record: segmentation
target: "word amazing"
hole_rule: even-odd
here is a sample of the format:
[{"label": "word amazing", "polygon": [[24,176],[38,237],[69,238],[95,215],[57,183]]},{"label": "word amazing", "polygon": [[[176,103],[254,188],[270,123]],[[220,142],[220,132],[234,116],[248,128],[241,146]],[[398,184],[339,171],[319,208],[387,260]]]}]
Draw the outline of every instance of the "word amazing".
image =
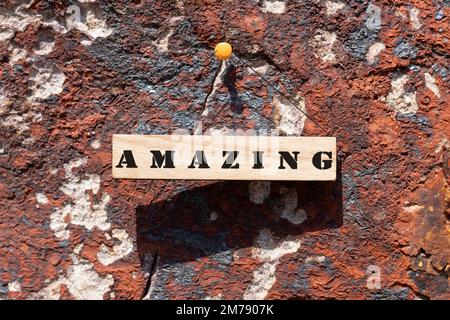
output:
[{"label": "word amazing", "polygon": [[190,179],[215,180],[336,180],[336,139],[332,137],[289,137],[267,136],[212,136],[190,135],[113,135],[113,177],[118,178],[147,179]]}]

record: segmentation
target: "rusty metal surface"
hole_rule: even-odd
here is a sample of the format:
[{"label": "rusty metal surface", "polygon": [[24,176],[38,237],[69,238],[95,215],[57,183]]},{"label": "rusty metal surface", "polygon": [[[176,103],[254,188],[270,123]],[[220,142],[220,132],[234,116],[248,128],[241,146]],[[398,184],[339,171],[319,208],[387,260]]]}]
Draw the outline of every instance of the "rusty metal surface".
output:
[{"label": "rusty metal surface", "polygon": [[[243,299],[449,299],[449,155],[450,3],[444,0],[430,1],[210,1],[0,1],[0,299]],[[238,60],[223,68],[212,54],[215,43],[225,40],[233,43],[235,54],[247,61],[286,94],[292,97],[306,113],[338,139],[339,170],[337,183],[287,182],[120,181],[111,177],[111,137],[113,133],[166,134],[180,127],[194,131],[200,122],[205,129],[278,129],[286,135],[325,135],[314,123],[304,117]]]}]

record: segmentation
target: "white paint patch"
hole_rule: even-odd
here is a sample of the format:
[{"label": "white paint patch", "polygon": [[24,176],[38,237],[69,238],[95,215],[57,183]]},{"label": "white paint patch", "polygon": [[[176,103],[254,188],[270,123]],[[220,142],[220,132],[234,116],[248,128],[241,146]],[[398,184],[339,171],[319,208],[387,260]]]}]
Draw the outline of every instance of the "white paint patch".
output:
[{"label": "white paint patch", "polygon": [[[260,61],[254,61],[256,62],[252,63],[252,68],[257,72],[260,74],[266,74],[270,67],[268,63],[263,60],[258,60]],[[250,75],[255,73],[253,70],[247,67],[247,73]]]},{"label": "white paint patch", "polygon": [[103,38],[107,37],[113,33],[113,29],[109,28],[106,23],[106,21],[102,19],[101,15],[93,10],[86,10],[86,16],[85,23],[72,20],[68,25],[69,29],[73,28],[77,29],[86,35],[90,38],[94,40],[98,38]]},{"label": "white paint patch", "polygon": [[306,263],[317,263],[321,264],[321,263],[325,262],[326,257],[321,255],[322,256],[315,256],[307,257],[305,260]]},{"label": "white paint patch", "polygon": [[38,292],[33,294],[28,298],[31,300],[59,300],[60,298],[61,292],[61,285],[64,283],[59,279],[51,283],[47,286]]},{"label": "white paint patch", "polygon": [[319,30],[317,34],[313,38],[312,45],[314,49],[314,55],[319,58],[326,63],[334,63],[336,60],[336,56],[332,50],[335,44],[337,39],[337,34],[322,30]]},{"label": "white paint patch", "polygon": [[301,209],[297,209],[298,203],[298,195],[296,187],[289,188],[281,187],[282,201],[282,205],[281,212],[280,216],[294,224],[299,224],[303,222],[307,219],[307,214],[305,210]]},{"label": "white paint patch", "polygon": [[80,260],[68,268],[67,272],[67,276],[64,280],[64,283],[67,287],[70,293],[78,300],[102,300],[105,294],[110,291],[110,287],[115,283],[113,277],[109,274],[105,277],[101,277],[93,268],[93,264],[85,260]]},{"label": "white paint patch", "polygon": [[90,144],[91,148],[95,149],[96,150],[100,148],[101,146],[101,144],[99,140],[97,139],[95,140],[93,140]]},{"label": "white paint patch", "polygon": [[47,197],[44,193],[36,193],[36,200],[38,204],[44,205],[49,203],[49,201]]},{"label": "white paint patch", "polygon": [[173,17],[169,19],[168,24],[170,28],[162,33],[160,37],[157,40],[153,41],[153,45],[154,45],[158,48],[160,52],[168,52],[169,50],[168,45],[169,47],[169,41],[175,30],[174,27],[185,18],[182,16],[176,16],[178,17]]},{"label": "white paint patch", "polygon": [[423,209],[424,207],[421,205],[412,204],[408,204],[403,207],[404,211],[405,211],[409,213],[415,213]]},{"label": "white paint patch", "polygon": [[7,12],[3,11],[0,15],[0,27],[3,29],[8,29],[23,32],[30,24],[35,23],[39,23],[42,18],[40,15],[30,15],[23,12],[23,9],[28,5],[22,4],[16,8],[14,12]]},{"label": "white paint patch", "polygon": [[78,257],[82,247],[82,245],[80,245],[75,248],[73,253],[71,256],[73,263],[67,270],[67,274],[65,276],[61,276],[55,281],[50,284],[37,293],[31,295],[29,299],[40,299],[55,300],[60,299],[60,294],[61,286],[65,285],[68,289],[71,295],[78,300],[102,300],[105,294],[110,291],[110,287],[115,283],[111,273],[102,278],[94,269],[93,264],[86,260]]},{"label": "white paint patch", "polygon": [[[8,41],[9,40],[13,38],[15,33],[14,32],[12,29],[3,29],[5,30],[0,30],[0,42]],[[0,25],[2,24],[0,21]]]},{"label": "white paint patch", "polygon": [[125,229],[112,229],[112,238],[117,239],[119,243],[116,245],[114,245],[112,249],[108,248],[106,245],[102,244],[99,251],[97,255],[99,262],[106,266],[111,264],[118,260],[122,259],[126,256],[133,251],[133,243]]},{"label": "white paint patch", "polygon": [[110,229],[110,223],[107,222],[107,216],[106,207],[110,199],[109,195],[105,193],[99,203],[92,203],[88,192],[90,191],[94,196],[98,193],[100,186],[100,177],[94,174],[86,175],[83,178],[75,176],[71,170],[86,164],[87,158],[82,158],[64,165],[66,181],[60,189],[62,192],[72,199],[72,202],[61,208],[56,209],[51,215],[51,219],[50,228],[54,231],[57,238],[62,239],[68,239],[70,234],[66,229],[68,224],[65,219],[69,216],[71,224],[84,226],[86,229],[91,230],[96,227],[104,231]]},{"label": "white paint patch", "polygon": [[7,47],[10,51],[9,59],[9,63],[12,67],[13,66],[19,61],[26,58],[27,54],[27,52],[25,49],[11,46]]},{"label": "white paint patch", "polygon": [[214,221],[217,220],[218,216],[218,213],[214,211],[212,213],[211,211],[210,217],[210,221]]},{"label": "white paint patch", "polygon": [[264,229],[260,231],[259,236],[256,241],[257,247],[252,249],[252,256],[262,262],[262,264],[258,269],[253,272],[253,281],[245,291],[243,299],[248,300],[254,299],[259,300],[264,299],[276,281],[275,272],[276,274],[276,268],[279,263],[281,258],[286,255],[297,252],[300,247],[301,242],[290,237],[283,241],[275,241],[271,234],[270,230]]},{"label": "white paint patch", "polygon": [[263,4],[263,6],[262,10],[264,13],[281,14],[285,13],[286,9],[286,3],[283,1],[277,1],[269,0],[265,0]]},{"label": "white paint patch", "polygon": [[328,16],[332,16],[336,14],[337,12],[338,11],[344,8],[345,4],[343,2],[337,1],[339,2],[331,1],[326,1],[325,3],[326,11],[326,15]]},{"label": "white paint patch", "polygon": [[184,0],[176,0],[175,6],[176,4],[176,6],[179,10],[184,11]]},{"label": "white paint patch", "polygon": [[38,122],[42,120],[42,114],[33,111],[23,112],[23,113],[12,110],[8,116],[1,123],[2,125],[15,128],[19,134],[29,129],[29,125],[32,123]]},{"label": "white paint patch", "polygon": [[[39,27],[39,25],[52,28],[56,32],[63,34],[74,28],[81,32],[92,40],[107,37],[112,34],[113,30],[107,26],[106,21],[102,18],[100,9],[95,9],[91,7],[86,7],[81,9],[85,16],[84,22],[76,21],[72,15],[67,18],[67,28],[55,20],[47,21],[41,14],[31,14],[25,11],[28,5],[29,4],[21,4],[12,12],[6,12],[0,13],[0,29],[6,31],[1,31],[0,39],[8,40],[12,38],[11,31],[13,34],[18,31],[23,32],[29,25],[33,24]],[[42,55],[47,54],[52,51],[53,45],[49,43],[45,44],[42,44],[42,48],[36,50],[36,54]],[[80,42],[84,45],[88,45],[93,42],[89,40],[84,40]],[[95,2],[93,1],[81,1],[84,2]]]},{"label": "white paint patch", "polygon": [[402,114],[411,113],[415,113],[419,108],[416,99],[416,92],[405,92],[405,85],[409,79],[408,75],[402,75],[395,78],[391,80],[391,89],[389,93],[386,98],[387,104],[397,112]]},{"label": "white paint patch", "polygon": [[283,186],[280,191],[282,195],[282,204],[283,206],[281,214],[285,216],[289,214],[291,215],[296,212],[295,211],[297,207],[298,203],[298,197],[297,190],[295,187],[287,188]]},{"label": "white paint patch", "polygon": [[243,300],[263,300],[267,295],[269,291],[272,287],[276,281],[275,275],[277,263],[263,263],[260,267],[253,272],[253,279],[251,284],[246,290],[243,296]]},{"label": "white paint patch", "polygon": [[8,105],[9,105],[10,101],[6,95],[3,89],[4,88],[0,88],[0,112],[6,111],[5,110]]},{"label": "white paint patch", "polygon": [[14,281],[9,283],[8,284],[8,291],[11,292],[20,292],[21,290],[21,286],[20,282],[16,281]]},{"label": "white paint patch", "polygon": [[413,7],[409,9],[409,16],[411,25],[413,29],[413,30],[417,30],[421,28],[422,25],[419,19],[420,10],[417,8]]},{"label": "white paint patch", "polygon": [[425,79],[426,87],[432,91],[437,98],[440,98],[440,91],[436,84],[436,80],[435,79],[431,74],[427,73],[424,74]]},{"label": "white paint patch", "polygon": [[35,141],[36,140],[32,137],[29,137],[27,138],[22,141],[22,145],[27,146],[28,146],[32,145]]},{"label": "white paint patch", "polygon": [[[300,135],[303,129],[306,118],[305,114],[306,110],[305,100],[302,97],[298,96],[292,101],[297,104],[297,108],[283,98],[278,97],[274,97],[273,102],[276,109],[274,122],[277,124],[279,129],[288,135]],[[300,112],[301,109],[304,113]]]},{"label": "white paint patch", "polygon": [[377,60],[378,55],[385,49],[385,47],[384,43],[380,42],[375,42],[370,46],[366,55],[366,58],[369,64],[372,64],[376,62]]},{"label": "white paint patch", "polygon": [[270,194],[271,187],[271,183],[267,181],[251,181],[249,185],[249,198],[252,203],[257,204],[261,204],[263,203],[265,199],[267,199]]},{"label": "white paint patch", "polygon": [[300,224],[307,220],[308,217],[306,211],[303,209],[298,209],[294,211],[283,211],[281,215],[281,217],[285,219],[294,224]]},{"label": "white paint patch", "polygon": [[35,102],[41,99],[45,99],[53,95],[57,95],[61,93],[63,89],[63,85],[66,78],[63,72],[55,65],[51,62],[45,62],[47,63],[37,64],[33,66],[34,68],[30,76],[29,80],[31,83],[30,88],[32,92],[30,97],[27,99],[31,102]]},{"label": "white paint patch", "polygon": [[33,52],[38,55],[47,55],[53,51],[55,44],[54,42],[44,42],[44,41],[39,43],[39,48],[34,50]]},{"label": "white paint patch", "polygon": [[160,52],[168,52],[169,49],[168,48],[170,38],[173,34],[174,33],[174,29],[171,29],[166,32],[164,32],[163,36],[160,38],[154,41],[153,44],[158,48]]},{"label": "white paint patch", "polygon": [[382,11],[380,7],[371,3],[367,6],[366,13],[366,17],[365,24],[368,29],[375,30],[379,30],[381,27],[381,15]]},{"label": "white paint patch", "polygon": [[69,209],[67,206],[62,209],[58,209],[52,212],[50,216],[50,228],[54,233],[57,238],[61,240],[68,239],[69,239],[70,235],[70,233],[67,229],[68,223],[66,219],[70,212],[70,207]]},{"label": "white paint patch", "polygon": [[437,153],[442,152],[446,150],[450,149],[450,142],[447,138],[443,138],[438,144],[437,147],[436,147],[434,152]]}]

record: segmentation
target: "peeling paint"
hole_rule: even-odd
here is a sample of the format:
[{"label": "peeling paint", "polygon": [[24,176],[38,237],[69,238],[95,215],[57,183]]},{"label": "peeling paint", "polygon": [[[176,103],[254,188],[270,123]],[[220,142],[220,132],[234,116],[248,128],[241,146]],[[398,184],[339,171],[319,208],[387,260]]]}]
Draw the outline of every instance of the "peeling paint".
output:
[{"label": "peeling paint", "polygon": [[345,5],[343,2],[337,1],[326,1],[325,3],[326,11],[326,15],[328,16],[332,16],[336,14],[337,12],[345,7]]},{"label": "peeling paint", "polygon": [[169,29],[164,32],[163,33],[157,40],[153,42],[153,45],[157,47],[161,52],[168,52],[169,50],[169,42],[170,38],[173,34],[175,31],[174,27],[180,22],[184,19],[183,15],[178,17],[172,17],[168,22]]},{"label": "peeling paint", "polygon": [[431,74],[427,73],[424,74],[426,87],[432,91],[434,95],[438,98],[440,98],[440,91],[437,85],[436,84],[436,80]]},{"label": "peeling paint", "polygon": [[424,208],[422,205],[412,204],[408,205],[406,205],[403,207],[404,211],[408,212],[409,213],[414,213],[419,211]]},{"label": "peeling paint", "polygon": [[286,9],[286,4],[284,1],[268,0],[264,0],[262,11],[262,12],[267,13],[277,14],[281,14],[285,13]]},{"label": "peeling paint", "polygon": [[380,7],[371,3],[367,6],[366,13],[365,26],[370,30],[377,30],[381,29],[381,25],[382,21],[381,17],[382,11]]},{"label": "peeling paint", "polygon": [[9,292],[20,292],[21,290],[21,286],[20,282],[16,281],[14,281],[9,283],[8,284],[8,288]]},{"label": "peeling paint", "polygon": [[95,196],[98,192],[100,187],[100,177],[97,175],[87,175],[83,178],[75,176],[72,172],[73,169],[84,165],[88,162],[86,158],[76,160],[72,161],[68,164],[64,165],[66,180],[60,189],[66,195],[72,199],[72,203],[67,204],[62,208],[58,208],[53,211],[51,215],[51,219],[50,228],[54,231],[57,238],[64,239],[68,239],[71,233],[66,229],[68,225],[65,218],[69,217],[71,224],[84,226],[86,229],[91,230],[96,227],[102,230],[107,230],[111,227],[107,217],[106,206],[110,199],[108,194],[104,193],[99,203],[92,203],[87,191],[91,191]]},{"label": "peeling paint", "polygon": [[81,259],[68,268],[67,273],[67,277],[64,281],[70,292],[77,300],[102,300],[104,295],[109,291],[114,282],[113,276],[109,274],[105,277],[101,277],[93,268],[93,264],[86,261],[86,260]]},{"label": "peeling paint", "polygon": [[[274,120],[278,127],[283,132],[288,135],[300,135],[303,130],[304,125],[306,118],[305,114],[306,110],[305,100],[302,97],[298,96],[292,101],[296,102],[297,108],[283,98],[274,96],[273,103],[275,107],[275,115]],[[304,113],[300,112],[301,109]]]},{"label": "peeling paint", "polygon": [[[11,29],[7,29],[5,30],[1,30],[0,33],[0,42],[4,42],[13,38],[14,36],[14,31]],[[1,21],[0,24],[1,26]]]},{"label": "peeling paint", "polygon": [[307,219],[307,212],[303,209],[297,209],[298,203],[298,196],[296,187],[288,188],[282,187],[280,191],[282,196],[282,202],[281,215],[280,213],[281,218],[285,219],[294,224],[300,224]]},{"label": "peeling paint", "polygon": [[0,88],[0,112],[3,112],[6,108],[6,107],[10,102],[10,101],[7,97],[3,89],[4,88]]},{"label": "peeling paint", "polygon": [[106,266],[111,264],[125,257],[133,251],[133,243],[125,229],[114,229],[110,232],[112,233],[112,238],[118,240],[119,244],[113,246],[112,249],[108,248],[106,245],[102,244],[98,253],[97,252],[97,257],[100,262],[101,263]]},{"label": "peeling paint", "polygon": [[[94,40],[98,38],[104,38],[109,36],[113,33],[113,29],[109,28],[106,23],[106,22],[101,16],[98,11],[93,10],[89,9],[86,9],[85,16],[85,22],[80,21],[70,20],[68,22],[68,29],[76,29],[87,35],[90,39]],[[92,43],[89,41],[83,44],[89,45]]]},{"label": "peeling paint", "polygon": [[252,63],[252,66],[253,70],[249,68],[247,68],[247,72],[250,76],[250,74],[254,74],[254,70],[260,74],[266,74],[268,71],[270,67],[270,66],[267,62],[263,60],[259,60]]},{"label": "peeling paint", "polygon": [[73,265],[70,265],[65,276],[60,276],[60,277],[38,292],[30,296],[30,299],[42,299],[55,300],[60,299],[61,286],[65,285],[73,297],[78,300],[103,300],[105,294],[109,292],[111,286],[115,283],[112,275],[108,274],[104,277],[100,276],[94,269],[94,265],[85,259],[79,257],[82,246],[82,244],[74,249],[74,251],[71,256]]},{"label": "peeling paint", "polygon": [[39,205],[40,204],[44,205],[49,203],[49,201],[47,197],[44,193],[36,193],[36,201],[37,201]]},{"label": "peeling paint", "polygon": [[294,224],[300,224],[307,220],[308,217],[306,211],[303,209],[296,209],[295,211],[287,210],[283,210],[282,214],[281,212],[281,217],[285,219]]},{"label": "peeling paint", "polygon": [[28,130],[30,124],[42,121],[42,114],[34,111],[29,111],[21,113],[15,110],[12,110],[1,123],[3,126],[15,128],[18,133],[22,133]]},{"label": "peeling paint", "polygon": [[417,8],[413,7],[409,9],[409,14],[411,26],[412,26],[413,30],[418,30],[420,29],[422,25],[420,22],[419,18],[420,10]]},{"label": "peeling paint", "polygon": [[36,16],[27,14],[23,12],[27,5],[22,3],[21,5],[17,6],[14,12],[0,12],[0,27],[4,29],[14,30],[23,32],[30,24],[40,22],[42,16]]},{"label": "peeling paint", "polygon": [[37,47],[33,52],[34,52],[34,54],[45,56],[51,53],[53,50],[55,46],[55,37],[53,33],[47,30],[45,31],[41,31],[38,35],[39,40],[40,40]]},{"label": "peeling paint", "polygon": [[[195,299],[251,297],[277,299],[448,299],[448,260],[446,220],[450,196],[448,189],[448,89],[448,8],[440,3],[416,2],[375,3],[370,1],[316,0],[309,2],[284,2],[284,9],[264,8],[275,1],[205,1],[200,7],[196,1],[136,1],[125,7],[120,3],[85,0],[72,3],[81,9],[81,26],[68,24],[69,4],[5,0],[0,12],[0,59],[4,69],[0,74],[0,206],[6,209],[0,228],[0,299],[54,298],[63,299],[141,299],[146,290],[150,299]],[[176,128],[200,131],[194,120],[208,121],[203,126],[215,128],[212,134],[226,134],[228,129],[272,130],[295,135],[317,135],[317,129],[295,106],[338,135],[342,176],[336,183],[298,182],[265,182],[260,184],[238,181],[176,181],[115,180],[110,173],[110,135],[119,132],[164,134]],[[213,45],[220,41],[232,41],[235,52],[297,103],[293,106],[245,66],[234,60],[233,81],[227,83],[215,72],[220,63],[213,56]],[[382,291],[366,290],[366,267],[374,263],[383,270]],[[272,250],[295,251],[301,239],[301,250],[282,257]],[[64,83],[56,81],[51,72],[64,73]],[[262,245],[265,232],[273,245]],[[237,109],[229,88],[241,103]],[[257,250],[273,253],[270,258]]]},{"label": "peeling paint", "polygon": [[101,147],[101,143],[100,140],[96,139],[92,141],[90,145],[91,147],[92,148],[96,150],[100,148]]},{"label": "peeling paint", "polygon": [[325,262],[326,258],[325,256],[321,255],[319,256],[312,256],[308,257],[305,259],[305,263],[316,263],[320,264]]},{"label": "peeling paint", "polygon": [[56,66],[52,63],[45,63],[43,64],[36,64],[30,76],[29,80],[31,83],[30,89],[32,90],[32,94],[28,99],[29,101],[34,102],[38,101],[41,99],[45,99],[53,95],[57,95],[61,93],[63,89],[63,85],[66,78],[63,72]]},{"label": "peeling paint", "polygon": [[10,55],[9,58],[9,63],[12,67],[13,66],[18,62],[26,58],[28,52],[25,49],[17,47],[9,46]]},{"label": "peeling paint", "polygon": [[385,49],[385,45],[384,44],[380,42],[376,42],[370,46],[366,55],[366,58],[370,65],[376,62],[377,60],[378,55]]},{"label": "peeling paint", "polygon": [[399,113],[403,114],[410,113],[415,113],[419,108],[416,99],[416,92],[406,92],[404,86],[409,80],[408,75],[401,75],[392,79],[391,84],[391,89],[389,93],[386,98],[386,101],[388,105]]},{"label": "peeling paint", "polygon": [[212,213],[211,211],[210,217],[210,221],[214,221],[217,220],[218,216],[218,213],[214,211]]},{"label": "peeling paint", "polygon": [[255,299],[260,300],[265,298],[276,281],[275,272],[276,274],[276,268],[279,263],[281,258],[286,255],[297,252],[301,244],[300,240],[296,240],[288,236],[284,241],[275,241],[269,229],[262,229],[256,241],[257,247],[252,250],[252,256],[263,264],[253,272],[253,278],[252,282],[246,290],[242,299],[248,300]]},{"label": "peeling paint", "polygon": [[249,183],[249,198],[252,203],[257,204],[262,204],[269,196],[270,195],[271,183],[266,181],[253,181]]},{"label": "peeling paint", "polygon": [[319,30],[315,36],[313,41],[312,45],[314,49],[314,55],[322,60],[322,62],[329,63],[336,63],[336,56],[332,49],[333,49],[337,39],[337,35],[334,33],[322,30]]}]

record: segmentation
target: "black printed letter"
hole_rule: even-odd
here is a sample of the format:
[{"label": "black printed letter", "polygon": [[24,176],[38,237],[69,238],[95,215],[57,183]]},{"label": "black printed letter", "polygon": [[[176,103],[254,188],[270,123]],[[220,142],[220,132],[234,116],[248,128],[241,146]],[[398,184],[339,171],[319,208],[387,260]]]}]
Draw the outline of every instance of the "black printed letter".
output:
[{"label": "black printed letter", "polygon": [[239,167],[239,163],[236,163],[234,166],[233,164],[237,157],[239,153],[238,151],[223,151],[223,156],[226,156],[228,153],[228,155],[225,161],[222,166],[223,169],[238,169]]},{"label": "black printed letter", "polygon": [[119,162],[119,164],[115,167],[118,168],[122,168],[124,163],[126,166],[126,168],[137,168],[133,155],[131,150],[124,150]]},{"label": "black printed letter", "polygon": [[[332,159],[331,161],[332,156],[332,152],[317,152],[313,157],[312,162],[315,167],[322,170],[331,168],[332,164]],[[322,154],[324,154],[330,159],[322,160],[322,159]]]},{"label": "black printed letter", "polygon": [[262,156],[264,152],[262,151],[255,151],[253,152],[254,156],[254,164],[252,168],[255,169],[260,169],[264,168],[262,161]]},{"label": "black printed letter", "polygon": [[280,164],[279,169],[285,169],[285,167],[283,165],[283,160],[285,160],[289,166],[293,169],[297,169],[297,157],[300,152],[294,151],[296,152],[292,152],[294,155],[294,157],[288,152],[284,151],[279,151],[280,156],[281,154],[280,160]]},{"label": "black printed letter", "polygon": [[[151,150],[152,155],[153,155],[151,168],[159,168],[163,167],[163,168],[175,168],[174,164],[173,163],[173,156],[175,151],[165,151],[165,155],[163,156],[161,152],[157,150]],[[165,162],[164,166],[163,165]]]},{"label": "black printed letter", "polygon": [[197,151],[196,150],[195,155],[191,163],[188,167],[189,168],[196,168],[195,165],[196,164],[200,165],[199,166],[198,168],[210,168],[207,162],[203,151]]}]

